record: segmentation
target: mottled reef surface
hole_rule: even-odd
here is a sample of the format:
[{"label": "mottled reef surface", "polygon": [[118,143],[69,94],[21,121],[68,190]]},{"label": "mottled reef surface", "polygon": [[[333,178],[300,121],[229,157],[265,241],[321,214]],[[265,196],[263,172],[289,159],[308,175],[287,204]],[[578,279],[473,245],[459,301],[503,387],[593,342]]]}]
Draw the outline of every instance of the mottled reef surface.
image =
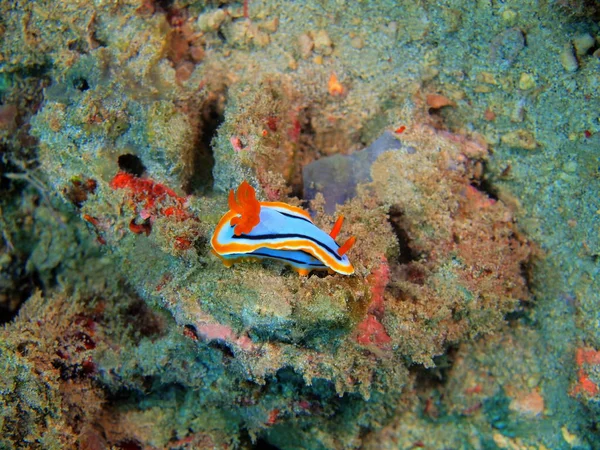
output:
[{"label": "mottled reef surface", "polygon": [[[600,5],[593,0],[457,1],[278,0],[216,1],[166,0],[0,1],[0,448],[48,449],[263,449],[596,449],[600,441]],[[340,213],[346,218],[339,242],[355,235],[357,242],[348,254],[357,272],[352,276],[317,274],[302,278],[279,262],[241,262],[228,269],[211,252],[210,237],[227,206],[227,192],[247,179],[262,200],[287,202],[310,210],[317,226],[329,231]]]}]

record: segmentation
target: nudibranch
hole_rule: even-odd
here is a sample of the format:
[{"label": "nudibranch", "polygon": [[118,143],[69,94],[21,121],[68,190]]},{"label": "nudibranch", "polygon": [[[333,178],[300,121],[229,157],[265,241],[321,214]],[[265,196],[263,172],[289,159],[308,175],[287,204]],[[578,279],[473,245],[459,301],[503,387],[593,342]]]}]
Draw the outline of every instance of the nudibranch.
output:
[{"label": "nudibranch", "polygon": [[230,209],[220,220],[211,239],[211,243],[214,253],[221,258],[224,264],[229,267],[238,261],[246,259],[271,259],[281,261],[290,266],[302,276],[307,276],[311,271],[318,270],[334,271],[346,275],[354,274],[354,269],[346,254],[356,241],[352,236],[341,246],[335,241],[343,222],[343,216],[340,216],[329,234],[317,227],[313,222],[309,214],[304,209],[279,202],[259,202],[256,198],[255,190],[244,180],[238,188],[237,193],[230,191],[228,200]]}]

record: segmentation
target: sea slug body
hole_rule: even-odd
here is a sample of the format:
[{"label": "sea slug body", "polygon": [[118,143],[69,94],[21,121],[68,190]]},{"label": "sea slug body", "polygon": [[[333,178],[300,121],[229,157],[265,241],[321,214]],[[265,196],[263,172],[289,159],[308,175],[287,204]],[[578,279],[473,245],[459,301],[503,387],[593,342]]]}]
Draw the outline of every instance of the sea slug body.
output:
[{"label": "sea slug body", "polygon": [[311,271],[318,270],[334,271],[346,275],[354,274],[354,270],[346,254],[356,241],[353,236],[340,246],[335,240],[343,222],[343,216],[340,216],[329,234],[317,227],[313,222],[309,214],[304,209],[279,202],[259,202],[256,198],[254,189],[244,180],[235,194],[232,189],[229,194],[229,210],[220,220],[211,239],[211,244],[214,252],[228,267],[241,260],[248,259],[272,259],[281,261],[289,265],[302,276],[307,276]]}]

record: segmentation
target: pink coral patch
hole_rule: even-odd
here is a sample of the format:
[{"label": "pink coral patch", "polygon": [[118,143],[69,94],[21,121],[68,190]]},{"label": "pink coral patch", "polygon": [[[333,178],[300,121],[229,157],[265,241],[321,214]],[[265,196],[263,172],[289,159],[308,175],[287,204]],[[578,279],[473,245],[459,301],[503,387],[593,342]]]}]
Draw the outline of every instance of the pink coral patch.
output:
[{"label": "pink coral patch", "polygon": [[379,347],[383,347],[390,343],[391,339],[383,326],[374,315],[368,314],[366,318],[358,325],[357,330],[358,334],[356,340],[361,345],[375,345]]},{"label": "pink coral patch", "polygon": [[368,309],[368,313],[366,317],[356,328],[356,340],[359,345],[374,345],[382,349],[387,348],[387,344],[391,343],[391,339],[380,320],[383,316],[385,307],[384,300],[384,292],[390,278],[390,270],[386,257],[382,255],[380,265],[372,271],[368,278],[368,281],[371,287],[371,302]]}]

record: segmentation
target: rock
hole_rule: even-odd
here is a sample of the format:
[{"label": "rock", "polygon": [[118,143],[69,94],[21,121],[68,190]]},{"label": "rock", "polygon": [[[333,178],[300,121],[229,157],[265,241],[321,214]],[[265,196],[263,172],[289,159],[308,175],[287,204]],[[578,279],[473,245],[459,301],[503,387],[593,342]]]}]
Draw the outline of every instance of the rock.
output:
[{"label": "rock", "polygon": [[288,55],[288,68],[291,70],[297,70],[298,66],[298,63],[295,58],[290,55]]},{"label": "rock", "polygon": [[302,59],[308,59],[313,51],[314,46],[314,42],[312,38],[307,34],[301,34],[298,38],[298,47],[300,55]]},{"label": "rock", "polygon": [[415,150],[403,144],[393,133],[386,131],[382,136],[365,149],[349,155],[342,155],[338,154],[328,157],[322,158],[307,165],[303,169],[304,196],[305,200],[313,200],[317,193],[321,193],[325,200],[325,212],[333,214],[337,205],[342,204],[356,195],[356,186],[360,183],[371,181],[370,167],[384,151],[404,149],[407,153]]},{"label": "rock", "polygon": [[426,97],[426,102],[428,106],[433,109],[439,109],[446,106],[455,106],[455,103],[447,97],[443,95],[439,94],[428,94]]},{"label": "rock", "polygon": [[276,17],[270,20],[267,20],[259,24],[259,28],[267,32],[272,33],[276,32],[278,29],[279,23],[279,19],[280,18]]},{"label": "rock", "polygon": [[216,9],[216,10],[200,15],[198,19],[198,27],[203,31],[217,31],[220,27],[227,17],[227,13],[222,9]]},{"label": "rock", "polygon": [[350,43],[353,48],[357,49],[361,49],[363,48],[365,44],[363,38],[362,38],[359,36],[354,36],[356,37],[352,38]]},{"label": "rock", "polygon": [[519,89],[524,90],[528,90],[534,88],[536,84],[535,81],[534,77],[530,74],[526,73],[522,73],[520,77],[518,85],[519,85]]},{"label": "rock", "polygon": [[574,53],[572,44],[568,42],[563,48],[560,54],[560,61],[564,68],[568,72],[574,72],[578,70],[579,64],[577,59]]},{"label": "rock", "polygon": [[476,79],[479,82],[492,85],[497,85],[498,83],[493,73],[488,72],[481,72],[477,74]]},{"label": "rock", "polygon": [[256,30],[253,37],[253,41],[255,45],[259,47],[263,47],[267,46],[270,42],[270,38],[268,33],[258,30]]},{"label": "rock", "polygon": [[568,173],[573,173],[577,172],[578,166],[578,165],[576,161],[567,161],[563,166],[563,170]]},{"label": "rock", "polygon": [[473,89],[474,92],[479,93],[487,93],[492,92],[493,89],[488,85],[476,85]]},{"label": "rock", "polygon": [[506,30],[494,38],[491,43],[490,52],[490,61],[495,64],[499,65],[503,68],[507,68],[512,65],[519,54],[525,46],[525,37],[522,31],[515,27]]},{"label": "rock", "polygon": [[194,64],[188,61],[185,61],[178,66],[176,70],[176,80],[179,82],[185,82],[190,78],[193,73],[195,68]]},{"label": "rock", "polygon": [[525,104],[526,104],[524,99],[521,99],[515,103],[514,107],[511,112],[510,119],[512,122],[519,123],[524,121],[525,117]]},{"label": "rock", "polygon": [[510,9],[506,9],[502,14],[502,18],[505,23],[510,24],[514,24],[514,21],[515,23],[517,17],[517,13],[514,11]]},{"label": "rock", "polygon": [[532,150],[536,149],[538,145],[533,134],[529,131],[525,129],[520,129],[504,134],[501,138],[501,142],[511,147],[515,148],[519,148],[528,150]]},{"label": "rock", "polygon": [[189,53],[194,63],[198,63],[202,61],[205,57],[205,53],[204,48],[200,45],[194,45],[189,48]]},{"label": "rock", "polygon": [[595,39],[589,33],[585,33],[577,36],[573,40],[573,44],[575,51],[578,56],[582,56],[588,53],[588,52],[595,44]]},{"label": "rock", "polygon": [[332,54],[333,50],[333,45],[331,40],[328,34],[325,30],[319,30],[314,33],[313,37],[314,43],[314,49],[316,53],[327,56]]},{"label": "rock", "polygon": [[261,31],[255,23],[243,20],[245,21],[235,21],[230,23],[229,26],[224,29],[225,34],[231,43],[236,46],[244,47],[249,45],[253,45],[257,47],[266,47],[270,42],[270,38],[268,33]]},{"label": "rock", "polygon": [[532,390],[534,391],[521,393],[514,398],[512,400],[509,406],[509,409],[527,417],[538,417],[543,414],[545,403],[544,399],[538,391],[539,390]]}]

